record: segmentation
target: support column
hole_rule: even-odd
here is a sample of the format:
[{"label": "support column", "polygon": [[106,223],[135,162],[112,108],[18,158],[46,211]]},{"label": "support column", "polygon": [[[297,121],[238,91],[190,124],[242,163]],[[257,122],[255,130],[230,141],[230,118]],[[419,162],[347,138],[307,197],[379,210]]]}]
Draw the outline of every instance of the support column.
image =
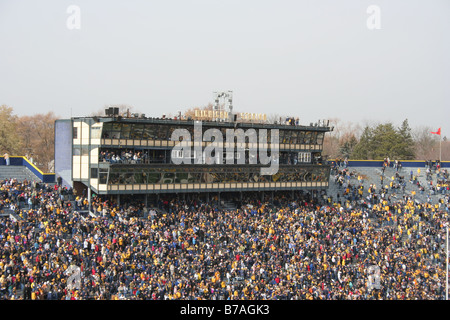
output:
[{"label": "support column", "polygon": [[88,190],[88,211],[91,212],[91,189],[89,185]]}]

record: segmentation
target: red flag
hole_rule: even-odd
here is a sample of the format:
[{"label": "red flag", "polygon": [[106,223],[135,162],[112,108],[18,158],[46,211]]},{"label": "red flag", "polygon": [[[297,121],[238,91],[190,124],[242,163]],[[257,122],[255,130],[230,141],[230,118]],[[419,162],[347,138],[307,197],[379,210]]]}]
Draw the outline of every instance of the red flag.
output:
[{"label": "red flag", "polygon": [[439,128],[437,132],[431,132],[431,134],[434,134],[441,135],[441,128]]}]

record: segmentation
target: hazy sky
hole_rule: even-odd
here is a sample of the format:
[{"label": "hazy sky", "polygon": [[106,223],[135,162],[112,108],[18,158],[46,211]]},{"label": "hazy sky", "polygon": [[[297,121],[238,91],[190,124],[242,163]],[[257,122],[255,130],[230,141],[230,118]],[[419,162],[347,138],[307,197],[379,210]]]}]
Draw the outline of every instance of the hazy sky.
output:
[{"label": "hazy sky", "polygon": [[[72,0],[0,0],[0,104],[10,105],[18,115],[41,113],[53,111],[61,117],[80,116],[104,109],[105,104],[128,104],[149,116],[158,116],[205,105],[213,101],[213,91],[233,91],[234,109],[238,111],[298,116],[304,125],[320,119],[339,118],[343,121],[362,122],[391,121],[398,125],[407,117],[412,127],[424,125],[442,129],[444,135],[450,136],[450,0],[338,0],[281,1],[247,0],[90,1]],[[375,21],[376,13],[366,11],[371,4],[379,7],[380,29],[369,29],[367,21]],[[76,25],[76,12],[67,10],[72,5],[79,7],[80,29],[70,29],[67,24]]]}]

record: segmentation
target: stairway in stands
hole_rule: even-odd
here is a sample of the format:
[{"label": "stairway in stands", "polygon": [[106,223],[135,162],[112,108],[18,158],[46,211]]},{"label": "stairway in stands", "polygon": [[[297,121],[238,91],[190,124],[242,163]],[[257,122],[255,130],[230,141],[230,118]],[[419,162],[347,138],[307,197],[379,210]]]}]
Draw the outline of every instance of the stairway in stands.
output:
[{"label": "stairway in stands", "polygon": [[[412,191],[416,191],[415,199],[422,203],[427,201],[427,195],[429,194],[427,181],[426,180],[426,169],[422,167],[419,175],[417,171],[418,167],[409,168],[403,167],[398,173],[406,179],[406,186],[405,193],[409,195]],[[357,175],[360,175],[364,177],[364,196],[367,196],[367,191],[371,183],[377,185],[377,192],[380,188],[380,185],[382,172],[381,167],[349,167],[350,171],[355,173],[355,176],[350,181],[352,185],[358,185]],[[333,199],[336,199],[338,193],[342,196],[344,190],[341,186],[339,190],[338,184],[334,182],[334,176],[333,173],[330,177],[329,187],[326,194],[333,196]],[[387,185],[391,182],[391,177],[395,175],[396,171],[393,167],[385,168],[383,185]],[[419,182],[426,187],[426,191],[422,194],[420,192],[418,187],[410,182],[409,182],[411,170],[415,176],[416,175]],[[394,191],[390,190],[389,193],[395,192],[399,198],[402,196],[402,190],[396,190]],[[433,182],[436,182],[436,175],[433,173]],[[437,196],[433,196],[432,200],[436,202]]]},{"label": "stairway in stands", "polygon": [[24,166],[8,166],[2,165],[4,166],[0,166],[0,180],[2,180],[14,178],[18,180],[18,181],[22,181],[26,179],[28,181],[40,181],[42,180],[38,177],[31,171],[26,167]]}]

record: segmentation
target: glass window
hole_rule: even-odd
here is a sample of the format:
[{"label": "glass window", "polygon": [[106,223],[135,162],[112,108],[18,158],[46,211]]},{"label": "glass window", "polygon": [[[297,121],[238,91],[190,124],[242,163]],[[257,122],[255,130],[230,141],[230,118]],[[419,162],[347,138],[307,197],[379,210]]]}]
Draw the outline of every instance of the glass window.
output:
[{"label": "glass window", "polygon": [[145,139],[152,140],[156,140],[157,138],[158,127],[157,125],[149,124],[147,126],[146,124],[143,130],[143,138]]},{"label": "glass window", "polygon": [[119,182],[119,174],[116,172],[111,172],[110,174],[108,183],[111,184],[118,184]]},{"label": "glass window", "polygon": [[311,132],[311,142],[309,143],[313,144],[316,144],[317,142],[317,132]]},{"label": "glass window", "polygon": [[297,135],[297,143],[300,144],[304,144],[305,138],[305,132],[301,131],[299,131]]},{"label": "glass window", "polygon": [[123,123],[122,126],[121,134],[121,138],[128,139],[130,138],[131,128],[131,124],[125,123]]},{"label": "glass window", "polygon": [[310,144],[311,142],[311,132],[305,132],[304,139],[304,144]]},{"label": "glass window", "polygon": [[99,183],[101,184],[105,184],[107,183],[108,169],[104,168],[99,168]]},{"label": "glass window", "polygon": [[284,143],[285,130],[279,130],[279,143]]},{"label": "glass window", "polygon": [[159,125],[157,128],[157,139],[160,140],[167,140],[168,136],[167,137],[168,130],[168,126],[163,125]]},{"label": "glass window", "polygon": [[103,127],[102,138],[109,138],[111,137],[112,125],[111,123],[107,122],[103,124]]},{"label": "glass window", "polygon": [[119,123],[113,123],[112,126],[110,137],[110,138],[115,139],[117,139],[121,138],[121,124]]},{"label": "glass window", "polygon": [[135,183],[140,184],[146,184],[147,182],[147,172],[145,170],[141,169],[142,170],[138,170],[138,172],[134,173],[134,179]]},{"label": "glass window", "polygon": [[310,163],[311,161],[311,153],[307,152],[299,152],[298,155],[298,161],[301,162],[306,163]]},{"label": "glass window", "polygon": [[91,168],[91,173],[90,177],[94,179],[98,178],[98,168]]},{"label": "glass window", "polygon": [[323,144],[324,136],[324,132],[319,132],[317,135],[317,144]]},{"label": "glass window", "polygon": [[143,124],[134,124],[131,131],[130,136],[131,140],[132,139],[140,140],[142,138],[142,134],[144,126]]},{"label": "glass window", "polygon": [[297,131],[291,131],[290,142],[290,144],[296,144],[297,142],[297,138],[298,134]]}]

